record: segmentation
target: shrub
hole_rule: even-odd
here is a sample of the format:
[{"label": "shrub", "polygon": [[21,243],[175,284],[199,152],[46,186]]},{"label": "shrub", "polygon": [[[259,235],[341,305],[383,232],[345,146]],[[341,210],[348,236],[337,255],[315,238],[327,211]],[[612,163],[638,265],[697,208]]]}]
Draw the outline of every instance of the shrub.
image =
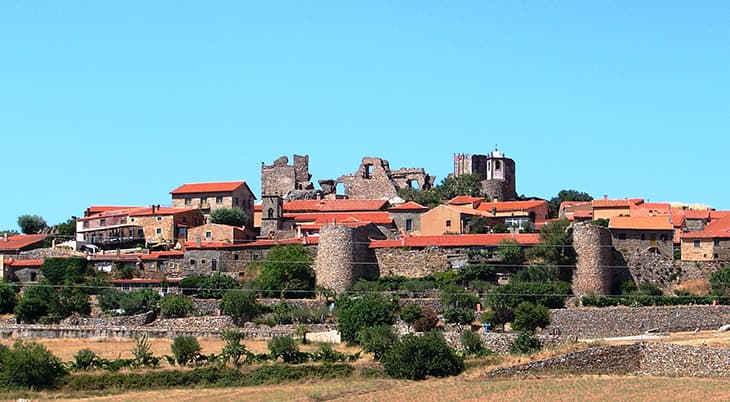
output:
[{"label": "shrub", "polygon": [[474,293],[456,285],[450,284],[442,287],[442,291],[440,299],[441,303],[445,309],[452,308],[471,309],[475,309],[476,305],[481,301]]},{"label": "shrub", "polygon": [[234,330],[224,330],[221,335],[221,337],[226,343],[221,352],[224,361],[229,361],[239,368],[241,357],[246,356],[247,357],[253,354],[247,350],[245,346],[240,343],[244,336],[242,332]]},{"label": "shrub", "polygon": [[709,280],[712,290],[712,294],[721,296],[730,295],[730,265],[726,265],[726,266],[719,270],[712,273]]},{"label": "shrub", "polygon": [[180,281],[180,287],[184,295],[197,295],[203,283],[207,276],[195,275],[197,276],[191,276],[184,278]]},{"label": "shrub", "polygon": [[238,325],[251,320],[258,314],[259,306],[257,303],[255,293],[251,291],[235,290],[229,290],[224,295],[220,305],[222,313],[225,315],[231,316]]},{"label": "shrub", "polygon": [[546,307],[539,305],[535,305],[528,302],[522,302],[514,311],[513,329],[520,331],[528,331],[532,332],[538,328],[544,328],[550,324],[550,315],[549,311]]},{"label": "shrub", "polygon": [[420,319],[423,315],[423,310],[421,306],[414,303],[410,303],[401,308],[400,315],[401,319],[409,325],[409,326],[413,324],[416,320]]},{"label": "shrub", "polygon": [[33,341],[26,342],[22,340],[17,340],[12,348],[6,352],[3,357],[3,361],[2,374],[9,383],[17,386],[40,389],[53,387],[59,379],[66,375],[67,373],[61,361],[49,351],[44,346]]},{"label": "shrub", "polygon": [[542,347],[542,342],[535,336],[533,332],[525,331],[527,332],[521,332],[518,336],[510,345],[510,353],[515,354],[528,354],[539,351]]},{"label": "shrub", "polygon": [[364,328],[359,332],[358,341],[365,353],[373,353],[375,360],[380,360],[382,356],[398,342],[398,336],[395,332],[392,326],[379,325],[379,326]]},{"label": "shrub", "polygon": [[130,365],[136,368],[139,367],[156,366],[159,361],[155,359],[151,350],[151,345],[146,335],[142,335],[135,338],[136,343],[131,351],[133,358]]},{"label": "shrub", "polygon": [[461,336],[461,341],[464,351],[468,354],[480,356],[479,355],[484,355],[487,349],[486,349],[482,340],[480,336],[477,332],[469,331],[464,331]]},{"label": "shrub", "polygon": [[508,284],[494,289],[486,299],[486,304],[494,309],[500,307],[516,308],[519,304],[525,301],[535,304],[540,304],[550,308],[563,308],[566,296],[571,293],[570,286],[567,282],[512,282]]},{"label": "shrub", "polygon": [[19,298],[15,287],[6,283],[0,283],[0,314],[12,313],[19,300]]},{"label": "shrub", "polygon": [[339,298],[336,304],[339,317],[338,328],[343,339],[350,342],[356,342],[359,331],[365,328],[381,325],[392,325],[395,320],[395,313],[397,310],[397,304],[378,294],[368,294],[358,297],[352,297],[343,296]]},{"label": "shrub", "polygon": [[204,278],[201,282],[198,292],[198,296],[202,298],[210,298],[219,299],[223,297],[227,290],[239,288],[239,283],[233,278],[229,276],[220,274],[214,274]]},{"label": "shrub", "polygon": [[308,250],[301,245],[280,245],[274,247],[270,250],[258,276],[256,280],[260,289],[265,290],[269,296],[286,297],[299,297],[312,296],[315,285],[315,276],[312,268],[313,260]]},{"label": "shrub", "polygon": [[22,323],[29,323],[31,324],[36,322],[48,313],[48,306],[46,302],[40,298],[28,297],[23,297],[14,309],[14,314],[17,322]]},{"label": "shrub", "polygon": [[380,358],[387,375],[394,378],[422,380],[429,376],[440,377],[457,375],[464,370],[463,359],[458,356],[453,349],[448,346],[442,335],[434,331],[430,331],[422,336],[414,335],[407,335]]},{"label": "shrub", "polygon": [[443,316],[446,322],[458,325],[467,325],[472,323],[475,319],[475,313],[474,311],[461,308],[450,308],[444,311]]},{"label": "shrub", "polygon": [[101,291],[98,298],[98,302],[99,306],[103,311],[107,311],[120,309],[120,301],[124,293],[120,290],[112,288],[108,288]]},{"label": "shrub", "polygon": [[291,336],[274,336],[267,345],[271,353],[272,358],[276,359],[280,356],[285,363],[300,363],[299,349],[298,345]]},{"label": "shrub", "polygon": [[160,297],[158,293],[150,289],[145,289],[143,290],[127,292],[122,294],[119,301],[120,308],[123,310],[125,315],[132,315],[149,311],[153,311],[156,310],[157,301],[158,301]]},{"label": "shrub", "polygon": [[180,335],[175,337],[171,346],[171,350],[177,363],[182,366],[195,361],[200,355],[202,349],[196,337],[189,335]]},{"label": "shrub", "polygon": [[181,295],[170,294],[163,297],[160,301],[160,310],[163,316],[167,318],[178,318],[185,317],[193,311],[193,304],[189,299]]},{"label": "shrub", "polygon": [[85,348],[80,350],[74,355],[74,359],[73,368],[76,370],[92,370],[100,366],[100,360],[96,354],[96,353],[89,349]]},{"label": "shrub", "polygon": [[499,326],[501,330],[504,329],[504,324],[514,321],[514,313],[512,309],[505,307],[499,307],[491,311],[491,316],[489,322],[495,326]]},{"label": "shrub", "polygon": [[419,332],[426,332],[431,330],[435,328],[438,323],[438,317],[435,311],[434,311],[428,307],[424,307],[422,310],[422,316],[413,323],[413,327],[414,331]]}]

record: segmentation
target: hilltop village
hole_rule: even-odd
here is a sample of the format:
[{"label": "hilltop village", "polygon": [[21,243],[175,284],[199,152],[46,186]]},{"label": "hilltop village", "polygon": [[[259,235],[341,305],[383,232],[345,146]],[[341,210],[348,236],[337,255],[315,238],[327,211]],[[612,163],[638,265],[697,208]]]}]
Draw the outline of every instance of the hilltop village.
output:
[{"label": "hilltop village", "polygon": [[[370,279],[380,276],[402,276],[408,279],[455,269],[467,263],[474,251],[488,256],[486,260],[499,261],[498,248],[501,242],[512,240],[524,250],[541,244],[540,229],[557,220],[570,220],[577,260],[573,280],[575,294],[610,294],[617,284],[627,279],[654,284],[668,293],[682,282],[707,276],[730,258],[730,211],[644,201],[640,198],[563,201],[555,216],[550,216],[548,201],[539,199],[517,199],[515,162],[497,150],[487,154],[455,154],[453,176],[477,175],[481,186],[479,196],[457,195],[436,205],[424,205],[398,197],[405,190],[415,192],[431,189],[436,179],[421,168],[391,169],[387,160],[365,156],[355,172],[332,179],[318,179],[319,189],[312,184],[308,156],[294,155],[292,164],[285,155],[262,167],[260,197],[243,181],[182,184],[170,191],[170,206],[89,206],[76,221],[75,239],[43,248],[47,234],[5,236],[0,239],[0,263],[5,281],[17,280],[25,284],[40,281],[43,258],[68,255],[83,255],[98,269],[108,272],[128,265],[138,271],[134,278],[114,279],[114,285],[126,291],[140,287],[161,289],[163,281],[172,292],[181,278],[219,273],[241,280],[250,279],[249,265],[266,258],[268,251],[276,245],[303,244],[315,257],[316,285],[341,292],[361,278]],[[220,208],[241,210],[246,221],[240,227],[210,222],[211,214]],[[508,282],[510,271],[506,268],[498,276]],[[602,222],[602,225],[581,226],[585,222]]]}]

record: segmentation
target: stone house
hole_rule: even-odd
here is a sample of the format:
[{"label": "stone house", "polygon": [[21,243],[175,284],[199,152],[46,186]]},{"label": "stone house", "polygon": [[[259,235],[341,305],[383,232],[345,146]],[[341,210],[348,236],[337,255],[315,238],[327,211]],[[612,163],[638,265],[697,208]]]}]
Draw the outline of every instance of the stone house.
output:
[{"label": "stone house", "polygon": [[420,234],[421,226],[421,215],[429,209],[415,202],[411,201],[389,208],[388,212],[398,233],[402,235],[416,235]]},{"label": "stone house", "polygon": [[236,181],[232,182],[217,182],[184,184],[171,191],[172,201],[173,207],[180,208],[193,208],[200,209],[207,220],[213,210],[220,208],[237,208],[243,211],[247,219],[246,226],[250,226],[253,221],[253,213],[254,203],[256,198],[251,190],[245,181]]},{"label": "stone house", "polygon": [[206,242],[216,242],[239,243],[247,241],[254,241],[256,237],[256,233],[251,230],[244,227],[238,227],[229,225],[208,223],[203,225],[193,227],[188,229],[188,239],[195,242],[198,238]]},{"label": "stone house", "polygon": [[144,241],[144,232],[142,227],[135,222],[131,221],[129,217],[129,213],[143,207],[135,206],[91,206],[84,211],[84,216],[76,220],[76,240],[81,244],[92,244],[103,249],[111,249],[131,247],[139,243]]},{"label": "stone house", "polygon": [[44,261],[43,259],[16,259],[0,254],[0,269],[3,275],[2,279],[6,282],[17,280],[24,284],[37,282],[41,277],[41,267]]},{"label": "stone house", "polygon": [[181,278],[169,278],[165,279],[145,278],[133,278],[131,279],[115,279],[111,280],[111,284],[116,288],[124,292],[137,291],[146,289],[150,289],[158,293],[162,296],[169,294],[180,294],[181,292],[180,284]]},{"label": "stone house", "polygon": [[143,208],[139,208],[129,213],[129,221],[134,224],[142,228],[145,243],[149,247],[170,247],[175,246],[178,242],[183,243],[187,238],[187,231],[189,227],[203,224],[204,220],[201,211],[195,208],[189,208],[163,207],[152,205],[154,206]]},{"label": "stone house", "polygon": [[398,239],[374,240],[370,241],[370,248],[375,250],[380,275],[399,276],[414,278],[458,268],[476,257],[491,261],[499,261],[498,248],[500,243],[506,240],[515,240],[523,250],[540,243],[539,234],[517,234],[475,234],[455,236],[451,235],[419,236],[409,236]]},{"label": "stone house", "polygon": [[701,231],[688,231],[680,235],[682,261],[730,261],[730,217],[725,217],[711,222]]},{"label": "stone house", "polygon": [[6,234],[0,238],[0,255],[11,256],[18,256],[22,252],[31,250],[42,247],[43,243],[47,238],[46,234],[17,235],[9,236]]},{"label": "stone house", "polygon": [[172,250],[168,251],[164,251],[152,252],[148,254],[144,254],[139,258],[141,258],[146,277],[155,276],[180,276],[182,269],[184,255],[184,251],[180,250]]},{"label": "stone house", "polygon": [[615,216],[610,219],[609,223],[609,227],[612,237],[612,243],[615,249],[624,254],[631,252],[650,252],[672,258],[673,254],[673,243],[674,229],[669,215],[661,215],[657,216],[638,217],[628,216]]},{"label": "stone house", "polygon": [[344,184],[344,196],[349,199],[366,200],[382,199],[387,200],[395,198],[399,189],[406,188],[413,188],[425,190],[430,189],[435,181],[435,177],[428,174],[421,168],[404,168],[396,170],[391,170],[388,161],[380,158],[372,157],[364,157],[357,172],[339,177],[335,182]]}]

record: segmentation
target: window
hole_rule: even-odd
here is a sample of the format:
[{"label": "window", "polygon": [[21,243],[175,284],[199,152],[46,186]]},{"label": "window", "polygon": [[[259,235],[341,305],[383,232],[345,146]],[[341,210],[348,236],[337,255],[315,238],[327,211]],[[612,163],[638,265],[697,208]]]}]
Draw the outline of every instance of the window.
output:
[{"label": "window", "polygon": [[205,233],[205,237],[208,239],[210,239],[212,237],[212,233],[210,231],[206,231]]},{"label": "window", "polygon": [[212,259],[211,264],[211,270],[217,270],[217,261],[218,263],[217,259]]},{"label": "window", "polygon": [[714,241],[714,245],[715,247],[719,247],[720,245],[720,241],[719,239],[715,239]]},{"label": "window", "polygon": [[364,167],[363,178],[371,178],[372,176],[372,171],[373,165],[371,164],[366,164]]},{"label": "window", "polygon": [[130,220],[133,224],[135,222],[136,218],[132,217],[131,219],[130,217]]},{"label": "window", "polygon": [[127,223],[127,219],[126,217],[122,217],[121,219],[120,217],[120,224],[125,224]]},{"label": "window", "polygon": [[35,282],[37,279],[37,273],[33,272],[31,272],[30,275],[30,280],[31,282]]},{"label": "window", "polygon": [[267,215],[269,219],[273,219],[274,215],[274,211],[273,208],[268,208],[267,213]]},{"label": "window", "polygon": [[693,242],[693,246],[696,248],[699,248],[700,246],[700,240],[694,240]]},{"label": "window", "polygon": [[646,240],[646,237],[644,233],[641,233],[640,238],[641,241]]},{"label": "window", "polygon": [[196,260],[192,259],[189,262],[189,263],[191,266],[195,266],[196,264]]},{"label": "window", "polygon": [[102,226],[105,226],[106,222],[106,220],[104,219],[100,219],[99,223],[101,227]]},{"label": "window", "polygon": [[238,254],[234,254],[234,256],[233,254],[234,260],[238,260],[239,259],[239,255]]},{"label": "window", "polygon": [[495,170],[500,170],[501,168],[501,161],[495,161]]},{"label": "window", "polygon": [[190,197],[185,197],[184,202],[185,205],[191,205],[192,201]]},{"label": "window", "polygon": [[205,265],[206,264],[206,260],[205,259],[201,259],[200,261],[201,265]]},{"label": "window", "polygon": [[215,198],[216,204],[222,204],[223,202],[223,198],[222,196],[218,196]]},{"label": "window", "polygon": [[84,221],[83,224],[83,228],[87,228],[89,227],[89,223],[88,221]]},{"label": "window", "polygon": [[446,220],[445,222],[445,226],[447,227],[451,227],[451,220]]},{"label": "window", "polygon": [[156,220],[159,222],[162,221],[163,217],[162,219],[162,216],[156,216]]},{"label": "window", "polygon": [[621,240],[626,240],[627,238],[627,234],[625,233],[619,233],[618,235],[618,239]]},{"label": "window", "polygon": [[162,228],[156,228],[156,234],[160,235],[161,233],[162,235]]},{"label": "window", "polygon": [[410,231],[413,230],[412,226],[412,219],[406,219],[405,224],[405,229],[406,231]]},{"label": "window", "polygon": [[137,237],[142,238],[144,237],[144,234],[143,229],[138,229],[137,232]]},{"label": "window", "polygon": [[207,204],[207,197],[200,197],[200,204]]},{"label": "window", "polygon": [[234,205],[239,205],[239,202],[238,197],[234,197]]}]

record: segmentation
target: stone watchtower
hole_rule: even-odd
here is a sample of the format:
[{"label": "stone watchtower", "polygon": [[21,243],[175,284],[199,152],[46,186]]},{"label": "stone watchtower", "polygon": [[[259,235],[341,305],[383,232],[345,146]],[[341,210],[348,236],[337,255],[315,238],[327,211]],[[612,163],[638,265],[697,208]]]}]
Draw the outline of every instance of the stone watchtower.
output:
[{"label": "stone watchtower", "polygon": [[576,296],[591,295],[610,295],[613,282],[613,268],[614,262],[611,235],[608,229],[589,223],[579,223],[573,225],[573,246],[576,253],[576,265],[573,277],[573,291]]},{"label": "stone watchtower", "polygon": [[262,218],[260,235],[263,237],[269,237],[274,235],[278,231],[282,229],[281,225],[283,213],[283,198],[279,195],[262,195]]},{"label": "stone watchtower", "polygon": [[516,187],[516,172],[514,160],[507,158],[500,150],[496,150],[486,155],[466,154],[456,154],[454,157],[454,175],[458,177],[459,175],[478,173],[481,179],[482,192],[487,200],[509,201],[517,198]]}]

